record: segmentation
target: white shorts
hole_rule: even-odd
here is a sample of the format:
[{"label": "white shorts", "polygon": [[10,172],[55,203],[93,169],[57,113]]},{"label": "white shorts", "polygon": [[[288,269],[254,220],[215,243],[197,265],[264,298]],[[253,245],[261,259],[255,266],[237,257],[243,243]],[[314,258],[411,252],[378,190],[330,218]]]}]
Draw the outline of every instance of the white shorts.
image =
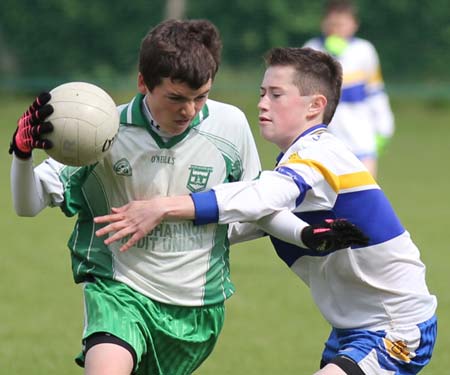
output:
[{"label": "white shorts", "polygon": [[364,375],[378,375],[384,373],[399,375],[409,375],[418,373],[430,361],[437,335],[437,320],[435,316],[427,321],[420,324],[383,331],[373,331],[356,329],[350,330],[333,328],[322,355],[322,367],[340,357],[348,358],[358,365]]}]

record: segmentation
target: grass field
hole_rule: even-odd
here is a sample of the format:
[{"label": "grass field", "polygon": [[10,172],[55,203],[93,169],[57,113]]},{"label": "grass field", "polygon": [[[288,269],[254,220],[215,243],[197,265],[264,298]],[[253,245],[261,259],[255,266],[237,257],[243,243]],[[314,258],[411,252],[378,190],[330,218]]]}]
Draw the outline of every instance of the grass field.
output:
[{"label": "grass field", "polygon": [[[59,375],[82,374],[81,370],[72,361],[79,349],[82,326],[82,304],[80,287],[72,283],[69,254],[66,245],[74,221],[66,218],[56,209],[48,209],[35,218],[19,218],[13,213],[9,189],[9,170],[10,160],[7,149],[17,118],[29,103],[32,98],[2,96],[2,125],[0,129],[2,155],[0,169],[5,177],[0,185],[1,235],[3,241],[0,265],[1,290],[0,319],[0,374],[28,375],[32,374]],[[316,370],[323,344],[328,332],[328,327],[319,314],[306,287],[282,263],[275,255],[268,241],[263,239],[233,247],[231,257],[232,275],[238,291],[227,303],[227,316],[224,330],[214,353],[198,371],[197,375],[256,374],[311,374]],[[381,160],[379,182],[390,198],[401,219],[421,249],[423,259],[427,265],[429,289],[438,296],[439,336],[433,360],[423,374],[428,375],[450,374],[450,360],[446,349],[450,347],[450,299],[449,284],[450,250],[448,243],[450,170],[448,166],[450,159],[450,104],[430,101],[411,101],[401,98],[392,101],[397,123],[397,132],[388,152]],[[212,96],[242,106],[251,121],[264,167],[271,168],[278,151],[261,140],[256,125],[256,110],[257,90],[239,89],[232,91],[225,86],[219,86]],[[127,96],[118,94],[114,97],[119,101]],[[35,159],[40,160],[44,156],[38,152]]]}]

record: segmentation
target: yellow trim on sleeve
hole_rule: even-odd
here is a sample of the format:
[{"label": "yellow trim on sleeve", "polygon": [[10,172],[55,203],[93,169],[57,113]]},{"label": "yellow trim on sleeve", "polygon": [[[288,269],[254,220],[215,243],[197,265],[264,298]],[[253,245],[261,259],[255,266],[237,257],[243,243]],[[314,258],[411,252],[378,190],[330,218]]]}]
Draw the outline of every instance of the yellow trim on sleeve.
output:
[{"label": "yellow trim on sleeve", "polygon": [[361,71],[356,71],[348,72],[343,75],[343,85],[352,85],[366,82],[368,78],[368,76],[367,72],[360,70]]},{"label": "yellow trim on sleeve", "polygon": [[319,171],[324,177],[333,190],[337,193],[341,190],[353,188],[361,186],[372,185],[376,185],[376,182],[371,174],[367,171],[363,171],[340,175],[335,174],[328,169],[322,164],[314,160],[308,159],[302,159],[297,153],[293,153],[285,163],[280,164],[279,166],[291,164],[304,164]]},{"label": "yellow trim on sleeve", "polygon": [[383,80],[381,69],[379,66],[378,69],[370,76],[368,81],[370,85],[371,84],[382,84],[384,83]]},{"label": "yellow trim on sleeve", "polygon": [[367,171],[360,171],[362,172],[357,172],[343,175],[339,176],[340,184],[340,190],[352,188],[360,186],[375,185],[377,184],[375,180],[371,174]]}]

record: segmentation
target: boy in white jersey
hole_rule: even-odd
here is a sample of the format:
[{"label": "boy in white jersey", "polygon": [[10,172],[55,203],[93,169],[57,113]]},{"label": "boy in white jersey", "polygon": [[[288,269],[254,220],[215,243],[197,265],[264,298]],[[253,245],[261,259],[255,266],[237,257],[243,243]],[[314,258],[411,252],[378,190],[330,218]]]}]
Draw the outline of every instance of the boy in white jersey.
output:
[{"label": "boy in white jersey", "polygon": [[[419,251],[400,222],[383,192],[363,164],[327,128],[339,99],[342,72],[339,63],[328,54],[308,48],[274,48],[266,57],[267,68],[261,87],[259,105],[259,126],[264,138],[276,144],[281,151],[275,171],[263,171],[259,180],[248,182],[238,182],[214,187],[211,191],[194,193],[189,196],[158,198],[148,201],[135,201],[123,207],[115,208],[112,214],[96,218],[96,223],[110,223],[97,232],[97,237],[110,233],[105,243],[109,244],[125,238],[122,249],[126,250],[161,221],[180,217],[194,219],[197,224],[256,221],[265,231],[276,234],[279,238],[271,237],[278,256],[309,286],[316,304],[332,329],[321,358],[321,368],[315,375],[374,375],[387,374],[406,375],[418,373],[430,360],[436,337],[436,298],[429,293],[425,279],[425,267],[421,260]],[[331,252],[315,253],[306,248],[298,227],[291,226],[292,219],[285,220],[282,214],[271,214],[287,208],[311,225],[338,217],[347,219],[362,229],[370,237],[370,242]],[[274,225],[285,231],[273,232]]]},{"label": "boy in white jersey", "polygon": [[93,217],[108,213],[115,206],[120,206],[132,200],[199,192],[220,183],[245,180],[250,181],[258,177],[261,168],[255,144],[245,115],[237,107],[207,99],[220,62],[221,42],[217,28],[207,20],[172,21],[163,22],[148,33],[140,45],[138,84],[139,94],[129,103],[119,107],[121,122],[119,133],[110,154],[97,164],[79,168],[67,167],[49,158],[33,170],[32,148],[47,148],[53,146],[44,136],[53,126],[44,120],[52,111],[49,93],[42,94],[19,121],[11,146],[13,156],[11,176],[15,211],[22,216],[36,216],[45,206],[59,206],[67,216],[79,215],[69,243],[75,282],[84,284],[85,324],[83,335],[83,351],[76,361],[90,375],[169,374],[190,375],[211,353],[221,330],[224,318],[224,301],[235,292],[229,273],[227,225],[211,224],[196,228],[191,221],[180,220],[162,224],[127,253],[120,253],[118,245],[106,246],[93,233],[102,226],[94,224]]},{"label": "boy in white jersey", "polygon": [[332,0],[327,3],[321,25],[323,35],[312,39],[306,42],[305,46],[330,53],[341,63],[343,70],[343,82],[341,98],[335,114],[328,129],[344,142],[366,166],[375,178],[376,177],[378,156],[394,133],[394,120],[387,95],[385,91],[378,55],[373,44],[366,40],[355,36],[358,26],[357,12],[354,4],[348,0]]}]

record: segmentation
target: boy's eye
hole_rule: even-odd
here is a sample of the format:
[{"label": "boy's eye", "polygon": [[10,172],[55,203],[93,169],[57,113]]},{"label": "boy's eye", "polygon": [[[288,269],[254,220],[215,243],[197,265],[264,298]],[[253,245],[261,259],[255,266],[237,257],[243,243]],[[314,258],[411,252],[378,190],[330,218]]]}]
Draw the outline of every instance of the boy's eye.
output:
[{"label": "boy's eye", "polygon": [[[169,96],[168,99],[174,102],[181,103],[187,102],[191,100],[189,99],[184,97],[174,96]],[[193,99],[194,101],[199,102],[204,100],[207,99],[207,95],[202,95]]]},{"label": "boy's eye", "polygon": [[169,100],[177,102],[181,102],[185,99],[181,97],[172,96],[168,98],[170,99]]}]

